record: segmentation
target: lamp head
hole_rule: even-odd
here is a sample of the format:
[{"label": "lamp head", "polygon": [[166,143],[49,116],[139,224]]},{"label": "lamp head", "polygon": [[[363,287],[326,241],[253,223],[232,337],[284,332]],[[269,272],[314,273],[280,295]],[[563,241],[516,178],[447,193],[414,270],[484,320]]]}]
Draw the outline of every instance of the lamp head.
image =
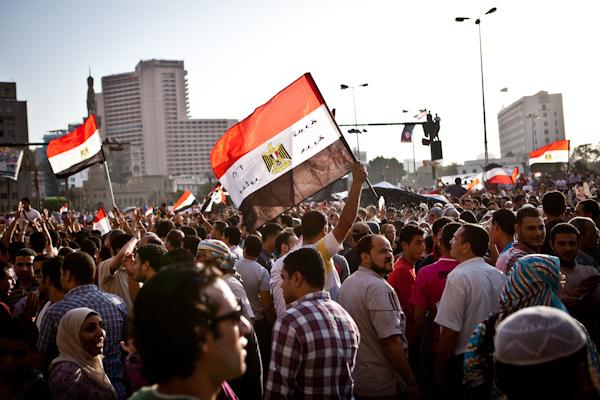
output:
[{"label": "lamp head", "polygon": [[349,88],[349,86],[344,84],[341,84],[340,86],[341,90],[344,90]]}]

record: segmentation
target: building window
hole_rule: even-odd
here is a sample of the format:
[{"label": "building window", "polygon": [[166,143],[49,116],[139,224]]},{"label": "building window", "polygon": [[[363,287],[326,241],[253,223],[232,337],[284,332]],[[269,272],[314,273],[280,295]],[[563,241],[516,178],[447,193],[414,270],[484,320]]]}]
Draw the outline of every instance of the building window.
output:
[{"label": "building window", "polygon": [[544,112],[543,115],[543,117],[547,117],[547,112]]},{"label": "building window", "polygon": [[545,135],[548,135],[549,134],[549,130],[547,129],[545,129],[544,132]]}]

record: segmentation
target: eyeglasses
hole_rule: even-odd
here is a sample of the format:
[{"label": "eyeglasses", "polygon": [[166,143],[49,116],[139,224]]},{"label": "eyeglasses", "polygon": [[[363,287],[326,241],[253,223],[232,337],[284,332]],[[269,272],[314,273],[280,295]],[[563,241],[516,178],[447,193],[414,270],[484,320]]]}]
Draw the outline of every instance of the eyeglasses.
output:
[{"label": "eyeglasses", "polygon": [[220,322],[224,321],[229,320],[237,324],[241,322],[243,315],[242,307],[238,305],[235,310],[226,314],[216,317],[211,320],[211,325],[215,326],[219,324]]},{"label": "eyeglasses", "polygon": [[34,265],[33,264],[32,262],[19,262],[15,263],[15,265],[20,267],[22,266],[26,266],[30,267]]}]

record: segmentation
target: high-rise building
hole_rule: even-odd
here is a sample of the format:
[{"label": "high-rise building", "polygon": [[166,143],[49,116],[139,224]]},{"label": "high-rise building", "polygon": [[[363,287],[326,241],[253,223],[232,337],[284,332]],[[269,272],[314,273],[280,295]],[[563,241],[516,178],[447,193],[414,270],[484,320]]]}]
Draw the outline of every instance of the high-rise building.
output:
[{"label": "high-rise building", "polygon": [[498,114],[499,137],[500,143],[501,157],[523,156],[535,149],[542,147],[555,141],[565,139],[565,130],[562,100],[562,94],[550,94],[544,90],[532,96],[525,96],[501,110]]},{"label": "high-rise building", "polygon": [[126,167],[117,172],[125,176],[195,176],[205,179],[212,174],[209,157],[212,147],[218,138],[237,121],[229,119],[193,119],[189,118],[188,88],[183,61],[163,60],[139,61],[134,71],[102,77],[102,93],[96,94],[97,112],[102,121],[101,132],[102,137],[113,138],[130,144],[122,154],[125,160],[119,164]]}]

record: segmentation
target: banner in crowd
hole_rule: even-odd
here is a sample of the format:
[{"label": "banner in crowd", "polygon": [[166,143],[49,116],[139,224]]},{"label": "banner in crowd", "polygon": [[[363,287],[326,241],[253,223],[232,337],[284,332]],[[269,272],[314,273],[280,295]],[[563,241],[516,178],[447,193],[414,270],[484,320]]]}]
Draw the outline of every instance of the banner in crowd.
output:
[{"label": "banner in crowd", "polygon": [[15,148],[7,147],[0,147],[0,177],[7,178],[16,181],[18,177],[19,172],[23,156],[23,151]]},{"label": "banner in crowd", "polygon": [[96,163],[104,162],[104,156],[102,150],[102,142],[100,134],[97,129],[95,117],[91,114],[82,125],[66,135],[51,141],[48,145],[46,153],[52,169],[57,178],[65,178],[91,166]]},{"label": "banner in crowd", "polygon": [[568,163],[569,160],[570,140],[561,140],[549,144],[541,148],[535,150],[529,153],[529,165],[544,163]]},{"label": "banner in crowd", "polygon": [[189,190],[186,190],[173,206],[171,210],[174,214],[175,213],[182,211],[187,208],[191,207],[196,200]]},{"label": "banner in crowd", "polygon": [[201,207],[201,211],[211,212],[213,205],[218,204],[226,204],[226,198],[228,194],[220,183],[218,183],[212,188],[204,202]]},{"label": "banner in crowd", "polygon": [[412,142],[412,137],[415,124],[406,124],[403,129],[401,137],[401,142]]},{"label": "banner in crowd", "polygon": [[508,169],[497,167],[484,172],[475,176],[472,180],[467,186],[467,190],[481,190],[485,188],[484,184],[491,184],[512,185],[516,183],[519,173],[519,168],[515,167],[512,172]]},{"label": "banner in crowd", "polygon": [[245,119],[228,130],[216,143],[211,152],[211,165],[216,176],[227,190],[232,201],[242,213],[247,230],[251,231],[299,203],[346,174],[351,170],[354,160],[326,104],[311,75],[307,73],[287,87]]},{"label": "banner in crowd", "polygon": [[99,230],[102,236],[110,232],[111,228],[108,216],[106,214],[103,208],[99,208],[93,221],[93,230]]}]

